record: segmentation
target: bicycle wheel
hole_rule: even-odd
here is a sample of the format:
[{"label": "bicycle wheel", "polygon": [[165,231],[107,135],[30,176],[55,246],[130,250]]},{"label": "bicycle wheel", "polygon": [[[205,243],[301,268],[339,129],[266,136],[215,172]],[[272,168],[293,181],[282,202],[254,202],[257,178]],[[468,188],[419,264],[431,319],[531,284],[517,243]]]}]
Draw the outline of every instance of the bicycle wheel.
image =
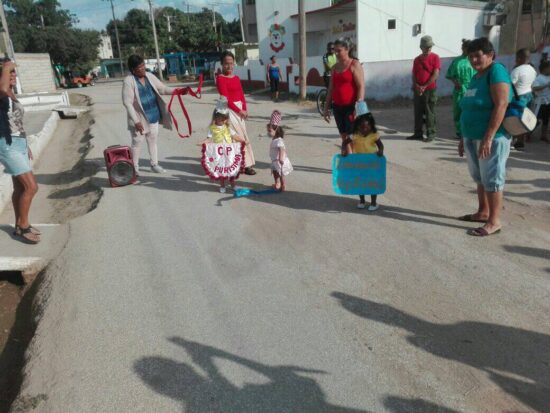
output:
[{"label": "bicycle wheel", "polygon": [[326,103],[327,92],[328,92],[326,88],[324,88],[319,91],[317,95],[317,106],[318,112],[322,115],[324,115],[324,111]]}]

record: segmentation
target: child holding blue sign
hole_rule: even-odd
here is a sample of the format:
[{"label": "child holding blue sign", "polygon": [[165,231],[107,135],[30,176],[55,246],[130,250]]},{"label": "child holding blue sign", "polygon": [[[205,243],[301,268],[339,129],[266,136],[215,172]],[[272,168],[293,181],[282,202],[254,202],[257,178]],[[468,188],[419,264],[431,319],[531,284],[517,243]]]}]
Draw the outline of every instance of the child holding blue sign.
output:
[{"label": "child holding blue sign", "polygon": [[[352,139],[348,139],[343,143],[348,146],[348,153],[363,154],[372,154],[376,153],[379,157],[382,157],[384,152],[384,146],[378,133],[377,130],[374,118],[370,112],[358,115],[354,122]],[[380,207],[377,203],[377,195],[371,195],[371,203],[368,208],[368,211],[375,211]],[[360,201],[356,208],[362,209],[366,208],[365,195],[360,195]]]}]

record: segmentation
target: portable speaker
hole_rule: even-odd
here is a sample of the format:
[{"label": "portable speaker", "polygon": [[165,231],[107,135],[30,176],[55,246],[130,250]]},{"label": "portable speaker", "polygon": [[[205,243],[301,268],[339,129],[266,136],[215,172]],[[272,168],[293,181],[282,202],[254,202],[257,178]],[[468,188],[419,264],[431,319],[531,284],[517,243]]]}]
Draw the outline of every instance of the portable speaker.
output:
[{"label": "portable speaker", "polygon": [[112,187],[116,187],[123,186],[135,183],[137,179],[130,149],[128,146],[113,145],[104,150],[104,155],[105,161],[110,183]]}]

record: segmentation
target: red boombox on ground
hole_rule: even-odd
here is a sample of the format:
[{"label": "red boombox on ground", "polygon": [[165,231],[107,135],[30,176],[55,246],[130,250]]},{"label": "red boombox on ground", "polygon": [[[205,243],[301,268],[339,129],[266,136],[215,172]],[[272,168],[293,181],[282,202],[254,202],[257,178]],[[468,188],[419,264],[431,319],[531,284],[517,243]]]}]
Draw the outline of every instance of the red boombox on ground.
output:
[{"label": "red boombox on ground", "polygon": [[110,183],[112,187],[116,187],[123,186],[135,183],[137,179],[135,170],[130,149],[128,146],[114,145],[104,150],[104,155],[105,161]]}]

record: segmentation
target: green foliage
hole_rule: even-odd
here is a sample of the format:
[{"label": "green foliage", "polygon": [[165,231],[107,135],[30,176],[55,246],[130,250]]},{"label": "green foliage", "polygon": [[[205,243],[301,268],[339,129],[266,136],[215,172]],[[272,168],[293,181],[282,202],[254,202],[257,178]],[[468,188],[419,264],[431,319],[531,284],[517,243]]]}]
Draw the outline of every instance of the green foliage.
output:
[{"label": "green foliage", "polygon": [[[212,11],[204,7],[201,12],[187,14],[180,10],[170,7],[156,9],[155,16],[160,54],[181,51],[193,52],[206,51],[215,51],[217,46],[222,47],[228,46],[232,43],[241,41],[240,24],[238,20],[227,22],[220,13],[216,13],[216,25],[217,33],[214,32]],[[154,58],[155,54],[153,34],[148,12],[140,9],[131,9],[122,21],[117,19],[122,55],[125,57],[134,53],[141,55],[146,58]],[[111,19],[106,29],[113,43],[116,44],[114,23]],[[168,29],[168,16],[170,16],[170,33]],[[115,57],[119,56],[115,49]]]},{"label": "green foliage", "polygon": [[[15,52],[42,53],[49,53],[53,62],[78,71],[88,71],[93,67],[98,56],[98,49],[100,42],[98,31],[77,29],[72,26],[76,21],[75,17],[70,11],[61,9],[57,0],[12,0],[5,2],[7,8],[6,13]],[[43,26],[41,16],[43,17]]]}]

